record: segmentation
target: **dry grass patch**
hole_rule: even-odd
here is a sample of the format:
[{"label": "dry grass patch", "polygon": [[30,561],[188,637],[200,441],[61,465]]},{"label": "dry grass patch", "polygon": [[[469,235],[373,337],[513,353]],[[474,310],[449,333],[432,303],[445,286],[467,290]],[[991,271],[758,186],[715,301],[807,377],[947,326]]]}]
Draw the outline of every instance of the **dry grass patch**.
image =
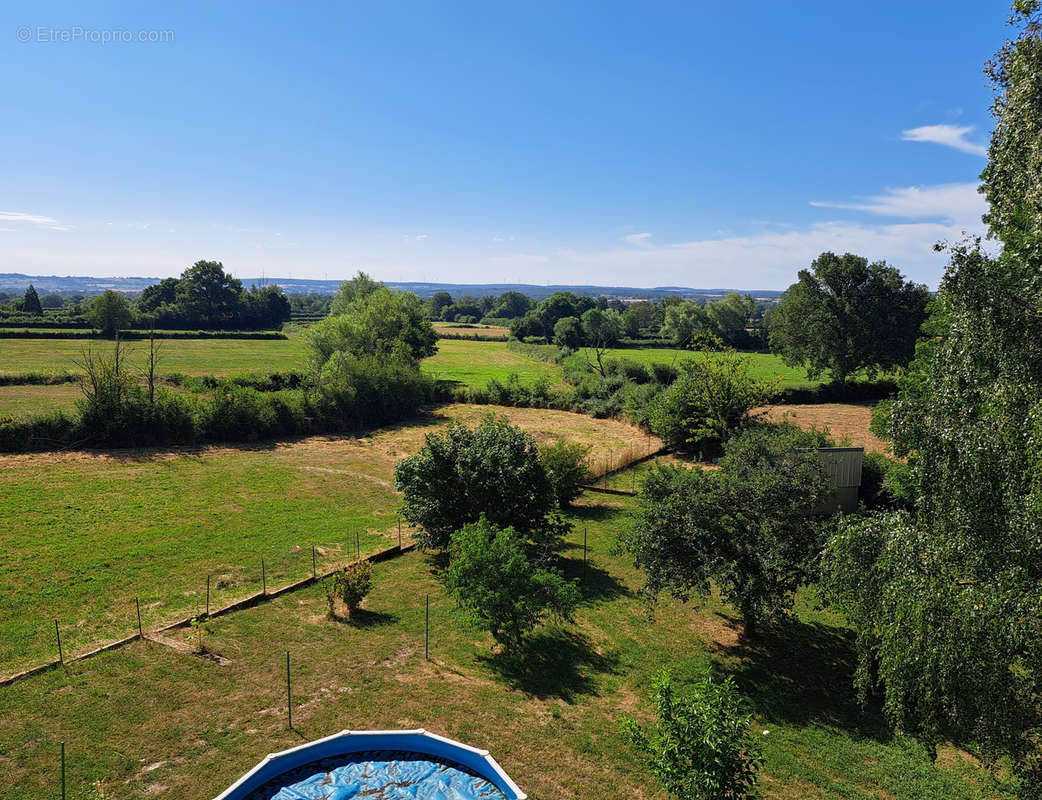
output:
[{"label": "dry grass patch", "polygon": [[803,428],[815,427],[819,429],[827,428],[832,438],[839,444],[848,442],[852,446],[862,446],[867,451],[887,453],[888,444],[874,435],[869,429],[874,403],[870,402],[794,405],[775,405],[762,408],[757,411],[765,411],[768,419],[773,422],[784,422],[789,421]]}]

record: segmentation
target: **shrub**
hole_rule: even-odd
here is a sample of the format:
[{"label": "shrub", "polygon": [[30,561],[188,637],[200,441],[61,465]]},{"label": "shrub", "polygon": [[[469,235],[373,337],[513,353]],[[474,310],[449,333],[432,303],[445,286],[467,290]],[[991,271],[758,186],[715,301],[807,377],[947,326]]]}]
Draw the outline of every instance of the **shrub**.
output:
[{"label": "shrub", "polygon": [[582,493],[582,487],[590,481],[591,477],[588,458],[591,446],[575,442],[559,441],[540,448],[540,457],[551,483],[559,507],[565,509]]},{"label": "shrub", "polygon": [[914,488],[912,484],[911,469],[908,464],[875,452],[865,452],[862,470],[861,500],[868,509],[901,509],[911,510],[914,506]]},{"label": "shrub", "polygon": [[479,521],[466,526],[451,535],[450,566],[445,573],[446,585],[451,595],[481,621],[496,641],[509,651],[520,649],[526,635],[550,615],[569,621],[579,599],[579,592],[575,584],[567,582],[556,570],[538,568],[531,563],[527,555],[525,541],[513,528],[497,528],[483,515]]},{"label": "shrub", "polygon": [[689,696],[677,695],[668,673],[662,673],[653,680],[651,699],[658,717],[657,725],[645,732],[632,718],[624,718],[621,729],[630,743],[648,757],[650,769],[662,783],[671,797],[680,800],[736,800],[755,796],[759,769],[763,762],[759,742],[750,729],[751,718],[731,676],[719,683],[709,678],[696,683]]},{"label": "shrub", "polygon": [[423,529],[420,542],[427,547],[447,547],[452,533],[486,515],[491,524],[502,527],[513,527],[519,534],[548,543],[553,530],[548,525],[548,515],[557,507],[554,491],[532,436],[503,418],[489,414],[475,430],[453,423],[443,435],[435,433],[427,435],[425,446],[415,455],[398,462],[395,469],[395,486],[403,495],[402,516]]},{"label": "shrub", "polygon": [[735,352],[712,355],[703,355],[684,363],[680,375],[672,385],[654,401],[647,412],[651,427],[670,447],[684,451],[710,453],[718,449],[734,431],[750,423],[750,410],[767,402],[775,391],[773,387],[752,377],[749,372],[747,359]]},{"label": "shrub", "polygon": [[373,581],[373,571],[372,564],[366,560],[361,560],[347,565],[332,576],[327,586],[327,599],[330,617],[335,616],[335,602],[339,600],[347,608],[349,616],[358,609],[361,603],[371,590]]}]

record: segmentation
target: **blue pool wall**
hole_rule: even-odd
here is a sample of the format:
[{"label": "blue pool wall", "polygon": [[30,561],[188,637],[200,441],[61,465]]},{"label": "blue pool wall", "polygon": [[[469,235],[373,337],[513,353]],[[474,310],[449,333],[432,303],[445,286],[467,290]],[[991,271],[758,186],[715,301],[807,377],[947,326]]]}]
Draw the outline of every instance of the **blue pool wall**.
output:
[{"label": "blue pool wall", "polygon": [[366,751],[392,750],[407,751],[429,755],[457,763],[487,780],[503,792],[508,800],[527,800],[527,796],[519,789],[488,752],[428,732],[422,729],[399,731],[346,731],[269,756],[234,784],[215,798],[215,800],[241,800],[257,789],[286,772],[314,761]]}]

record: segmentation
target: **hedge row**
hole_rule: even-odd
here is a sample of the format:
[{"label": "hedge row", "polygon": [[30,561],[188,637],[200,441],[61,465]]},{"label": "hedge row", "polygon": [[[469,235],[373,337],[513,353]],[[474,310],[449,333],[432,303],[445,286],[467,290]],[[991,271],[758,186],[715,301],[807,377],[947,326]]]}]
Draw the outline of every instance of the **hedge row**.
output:
[{"label": "hedge row", "polygon": [[[267,331],[205,331],[201,330],[189,331],[166,330],[153,332],[140,330],[126,330],[119,333],[121,340],[146,340],[153,336],[157,339],[231,339],[254,340],[284,340],[288,338],[284,333]],[[102,338],[101,333],[95,329],[83,330],[52,330],[8,329],[0,328],[0,338],[37,339],[79,339]]]}]

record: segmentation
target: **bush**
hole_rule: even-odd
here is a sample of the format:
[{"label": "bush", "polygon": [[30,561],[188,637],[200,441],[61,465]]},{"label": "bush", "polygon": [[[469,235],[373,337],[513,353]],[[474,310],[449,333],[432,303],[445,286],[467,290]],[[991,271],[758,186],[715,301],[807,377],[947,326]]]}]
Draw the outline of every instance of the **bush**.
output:
[{"label": "bush", "polygon": [[486,515],[491,524],[501,527],[514,527],[520,534],[548,544],[556,532],[547,517],[557,508],[554,491],[532,436],[503,418],[490,414],[473,430],[454,422],[444,434],[428,433],[425,446],[415,455],[398,462],[395,469],[395,486],[403,495],[402,514],[409,522],[422,528],[420,540],[424,546],[442,548],[448,545],[452,533]]},{"label": "bush", "polygon": [[528,559],[524,539],[512,528],[497,528],[483,514],[479,521],[466,526],[451,535],[450,566],[445,573],[446,585],[451,595],[481,621],[496,641],[509,651],[520,649],[526,635],[550,615],[569,621],[579,599],[579,591],[575,585],[566,581],[556,570],[536,568]]},{"label": "bush", "polygon": [[682,451],[709,453],[716,451],[735,431],[751,423],[750,410],[769,401],[774,393],[773,387],[752,377],[749,372],[747,359],[733,352],[711,356],[704,355],[683,364],[680,377],[648,407],[648,416],[652,430],[671,447]]},{"label": "bush", "polygon": [[821,441],[822,434],[783,425],[754,428],[728,442],[719,471],[658,466],[650,471],[639,494],[632,527],[620,535],[620,545],[633,555],[636,566],[646,571],[645,593],[652,598],[664,590],[681,600],[709,596],[712,583],[718,587],[721,597],[740,611],[747,633],[753,633],[757,625],[784,617],[791,610],[798,587],[816,578],[819,556],[825,541],[825,526],[814,512],[824,507],[831,496],[827,479],[816,453],[803,450]]},{"label": "bush", "polygon": [[689,696],[677,696],[669,675],[663,672],[653,680],[651,698],[659,720],[650,731],[645,731],[631,718],[623,719],[623,733],[633,746],[648,756],[650,769],[662,783],[671,797],[680,800],[736,800],[755,796],[759,769],[763,762],[759,742],[750,729],[751,718],[730,676],[720,683],[708,678],[695,684]]},{"label": "bush", "polygon": [[899,509],[912,510],[914,506],[914,491],[910,465],[877,452],[865,452],[862,470],[861,500],[868,509]]},{"label": "bush", "polygon": [[361,603],[371,590],[373,581],[373,571],[372,564],[367,560],[362,560],[347,565],[332,576],[327,585],[327,599],[330,617],[335,617],[335,601],[341,601],[347,609],[349,616],[358,609]]},{"label": "bush", "polygon": [[540,448],[540,458],[550,480],[559,507],[565,509],[582,493],[582,487],[591,481],[588,458],[591,446],[575,442],[559,441]]}]

